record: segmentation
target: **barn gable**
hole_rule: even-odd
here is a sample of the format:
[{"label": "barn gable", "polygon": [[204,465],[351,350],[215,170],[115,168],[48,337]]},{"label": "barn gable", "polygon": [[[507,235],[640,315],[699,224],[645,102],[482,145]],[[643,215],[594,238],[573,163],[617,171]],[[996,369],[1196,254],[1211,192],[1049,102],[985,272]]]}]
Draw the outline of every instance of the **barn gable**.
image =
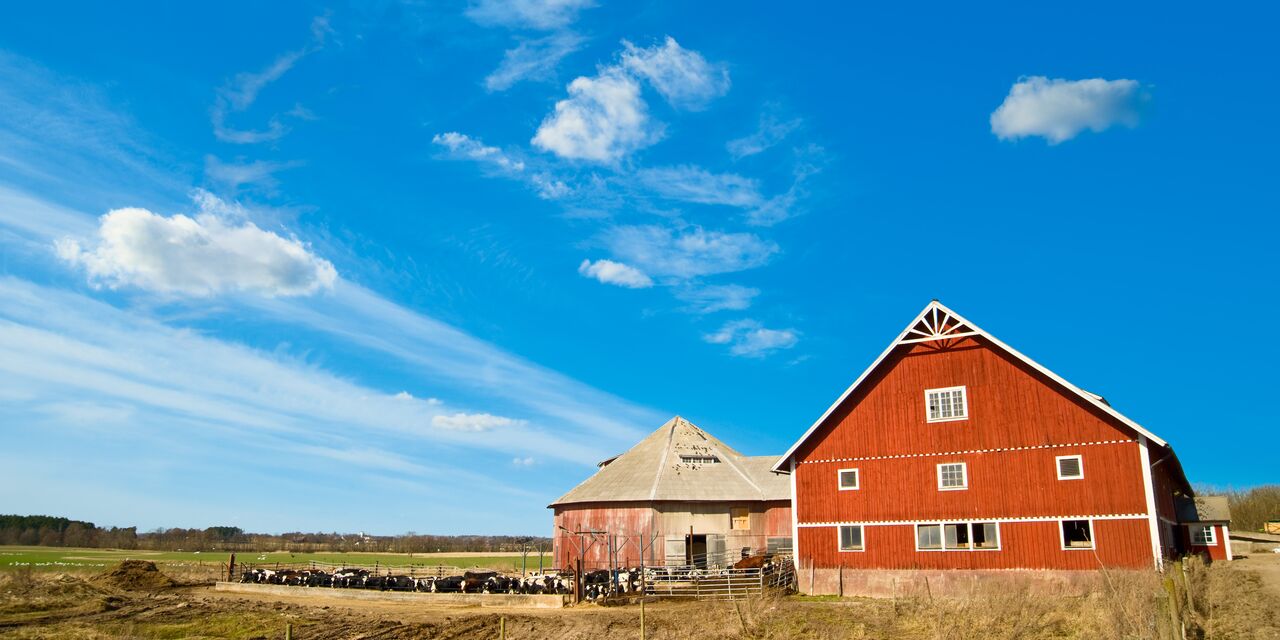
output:
[{"label": "barn gable", "polygon": [[774,471],[786,471],[793,456],[855,393],[872,384],[889,367],[898,363],[906,353],[933,349],[942,350],[955,350],[971,345],[981,348],[988,348],[1024,367],[1050,384],[1060,388],[1092,410],[1113,420],[1158,446],[1168,446],[1165,441],[1114,409],[1102,397],[1079,388],[1007,345],[966,319],[935,300],[931,302],[855,381],[836,400],[786,453],[773,464]]},{"label": "barn gable", "polygon": [[790,499],[789,481],[770,471],[774,456],[751,457],[743,455],[685,419],[676,416],[624,453],[600,463],[600,469],[592,476],[552,503],[551,507],[572,503],[677,501],[688,502],[776,501]]}]

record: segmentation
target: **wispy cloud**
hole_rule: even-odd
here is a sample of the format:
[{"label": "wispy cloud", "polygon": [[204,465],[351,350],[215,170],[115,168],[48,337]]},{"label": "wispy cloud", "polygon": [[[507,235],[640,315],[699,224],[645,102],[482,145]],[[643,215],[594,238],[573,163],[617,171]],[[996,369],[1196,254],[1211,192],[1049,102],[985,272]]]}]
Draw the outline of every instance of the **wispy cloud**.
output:
[{"label": "wispy cloud", "polygon": [[744,357],[761,358],[779,350],[792,348],[798,341],[798,333],[792,329],[768,329],[756,320],[746,319],[726,323],[716,332],[704,335],[704,340],[710,344],[728,345],[730,355]]},{"label": "wispy cloud", "polygon": [[676,166],[641,169],[635,175],[638,183],[659,196],[670,199],[701,204],[722,205],[737,207],[757,207],[763,202],[758,180],[731,173],[714,174],[700,167],[689,165]]},{"label": "wispy cloud", "polygon": [[[285,75],[302,59],[323,47],[327,35],[331,33],[327,18],[322,16],[313,19],[311,26],[312,40],[306,47],[282,54],[266,67],[256,72],[240,72],[218,90],[210,114],[214,135],[220,141],[237,144],[254,144],[278,139],[287,133],[288,129],[280,115],[273,115],[269,120],[265,129],[250,130],[233,128],[228,122],[230,115],[246,111],[256,100],[262,90]],[[289,113],[297,115],[301,108],[299,104]],[[303,111],[304,120],[310,113]]]},{"label": "wispy cloud", "polygon": [[604,259],[593,261],[584,258],[578,269],[579,274],[606,284],[610,284],[627,288],[645,288],[653,286],[653,280],[642,271],[628,265],[610,260]]},{"label": "wispy cloud", "polygon": [[703,110],[712,100],[727,93],[731,83],[726,65],[709,63],[698,52],[682,48],[673,37],[668,36],[663,43],[644,48],[638,47],[624,40],[624,51],[621,55],[621,66],[638,77],[645,79],[673,106],[690,110]]},{"label": "wispy cloud", "polygon": [[759,289],[734,284],[720,285],[700,285],[690,284],[677,289],[675,294],[677,298],[689,304],[689,310],[696,313],[705,314],[728,310],[743,310],[749,308],[753,301],[760,293]]},{"label": "wispy cloud", "polygon": [[595,6],[595,2],[591,0],[474,0],[465,11],[466,15],[474,21],[482,25],[541,30],[551,30],[565,27],[576,20],[580,11]]},{"label": "wispy cloud", "polygon": [[726,149],[735,160],[739,160],[743,158],[761,153],[777,145],[802,125],[802,120],[795,118],[786,120],[780,119],[776,113],[767,112],[761,116],[758,126],[755,132],[744,137],[731,140],[726,143]]},{"label": "wispy cloud", "polygon": [[248,161],[223,161],[212,155],[205,155],[205,176],[211,182],[234,192],[243,187],[251,187],[273,194],[280,181],[274,175],[281,171],[301,166],[301,162],[280,162],[260,160]]},{"label": "wispy cloud", "polygon": [[463,413],[459,412],[451,415],[437,415],[432,418],[432,425],[439,428],[463,431],[478,432],[486,432],[502,427],[509,427],[521,425],[523,421],[505,417],[497,416],[487,413]]},{"label": "wispy cloud", "polygon": [[1139,121],[1139,108],[1146,97],[1139,82],[1130,79],[1108,80],[1097,78],[1080,80],[1050,79],[1039,75],[1020,79],[1014,84],[1003,102],[990,116],[991,131],[1000,139],[1015,139],[1034,136],[1043,137],[1051,144],[1057,144],[1073,138],[1086,129],[1101,132],[1115,125],[1136,126]]},{"label": "wispy cloud", "polygon": [[578,34],[566,31],[535,39],[522,40],[515,48],[506,50],[499,66],[485,78],[484,85],[490,91],[504,91],[519,82],[528,80],[537,81],[550,81],[555,79],[555,69],[563,58],[579,49],[584,39]]},{"label": "wispy cloud", "polygon": [[678,230],[656,225],[614,226],[603,233],[601,240],[613,255],[653,276],[664,276],[682,280],[703,276],[741,271],[762,266],[780,249],[776,244],[749,233],[733,233],[703,229],[699,227]]},{"label": "wispy cloud", "polygon": [[471,160],[501,171],[517,173],[523,171],[525,166],[522,161],[514,158],[499,148],[486,145],[482,142],[467,135],[456,132],[448,132],[434,135],[431,142],[448,150],[453,157]]},{"label": "wispy cloud", "polygon": [[169,295],[209,296],[221,293],[244,291],[267,295],[308,295],[333,286],[338,274],[331,263],[312,254],[301,241],[261,229],[251,222],[230,221],[209,210],[193,217],[180,214],[167,217],[139,208],[124,208],[111,211],[101,217],[96,237],[92,239],[63,238],[57,242],[57,254],[68,263],[84,269],[92,283],[112,288],[131,287]]}]

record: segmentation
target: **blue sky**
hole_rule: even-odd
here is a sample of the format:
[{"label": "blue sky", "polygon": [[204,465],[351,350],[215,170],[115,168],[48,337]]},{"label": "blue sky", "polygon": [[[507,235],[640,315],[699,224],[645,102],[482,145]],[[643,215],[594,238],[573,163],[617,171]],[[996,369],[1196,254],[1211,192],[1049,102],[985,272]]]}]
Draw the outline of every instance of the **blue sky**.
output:
[{"label": "blue sky", "polygon": [[821,4],[643,3],[479,0],[455,3],[219,3],[208,7],[39,3],[0,9],[0,438],[0,511],[53,514],[140,527],[231,524],[262,531],[548,533],[546,504],[673,414],[681,414],[750,455],[783,452],[931,298],[936,298],[1173,443],[1193,482],[1242,487],[1273,481],[1275,341],[1238,343],[1277,315],[1277,46],[1271,7],[1073,5],[1070,14],[1036,6],[835,8]]}]

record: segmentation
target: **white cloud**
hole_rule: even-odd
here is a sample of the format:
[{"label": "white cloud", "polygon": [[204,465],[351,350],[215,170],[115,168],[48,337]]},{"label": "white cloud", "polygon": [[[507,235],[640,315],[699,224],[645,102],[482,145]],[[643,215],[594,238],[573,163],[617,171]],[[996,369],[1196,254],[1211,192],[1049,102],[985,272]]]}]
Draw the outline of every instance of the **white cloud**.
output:
[{"label": "white cloud", "polygon": [[463,413],[459,412],[451,415],[437,415],[432,418],[433,426],[444,429],[475,432],[489,431],[497,428],[523,425],[524,421],[509,418],[485,413]]},{"label": "white cloud", "polygon": [[643,186],[661,196],[669,199],[703,204],[722,205],[737,207],[754,207],[763,203],[757,180],[730,173],[714,174],[696,166],[682,165],[641,170],[636,173],[636,179]]},{"label": "white cloud", "polygon": [[730,88],[729,72],[724,65],[708,63],[698,52],[682,48],[672,37],[668,36],[663,44],[642,49],[624,40],[623,44],[625,49],[621,56],[621,66],[638,77],[645,79],[675,107],[693,110],[705,108],[710,101],[725,94]]},{"label": "white cloud", "polygon": [[656,141],[661,135],[661,129],[651,122],[637,82],[631,77],[615,68],[607,68],[595,77],[578,77],[568,85],[569,97],[556,103],[553,113],[547,116],[539,127],[532,141],[535,146],[564,158],[609,163]]},{"label": "white cloud", "polygon": [[161,293],[206,296],[228,292],[245,291],[270,296],[308,295],[332,287],[337,275],[332,263],[313,255],[303,243],[259,228],[251,222],[232,221],[213,213],[202,213],[193,218],[181,214],[165,217],[140,208],[124,208],[111,211],[101,217],[96,238],[86,247],[75,239],[64,238],[56,243],[57,254],[64,260],[85,270],[91,282],[112,288],[135,287]]},{"label": "white cloud", "polygon": [[517,47],[505,51],[503,59],[497,68],[485,78],[485,86],[490,91],[503,91],[524,80],[547,81],[553,80],[555,76],[555,68],[564,57],[577,50],[581,46],[583,38],[571,32],[559,32],[543,38],[522,41]]},{"label": "white cloud", "polygon": [[593,0],[474,0],[465,12],[467,16],[477,23],[488,26],[501,26],[511,28],[525,28],[541,30],[551,30],[567,26],[574,21],[581,10],[595,6]]},{"label": "white cloud", "polygon": [[778,144],[803,123],[800,119],[795,119],[783,121],[773,114],[766,114],[761,116],[759,126],[755,132],[747,136],[726,142],[726,149],[735,160],[760,153]]},{"label": "white cloud", "polygon": [[525,169],[523,162],[510,156],[499,148],[485,145],[479,140],[457,132],[448,132],[441,134],[437,134],[433,136],[432,142],[449,150],[454,157],[469,159],[508,172],[521,172]]},{"label": "white cloud", "polygon": [[518,467],[530,467],[536,463],[536,459],[530,456],[528,457],[517,457],[512,459],[512,464]]},{"label": "white cloud", "polygon": [[756,320],[745,319],[726,323],[718,332],[702,336],[707,343],[728,345],[730,354],[736,356],[760,358],[778,350],[792,348],[798,341],[798,333],[791,329],[768,329]]},{"label": "white cloud", "polygon": [[602,237],[603,242],[613,255],[653,276],[668,276],[680,279],[745,270],[764,265],[779,250],[776,244],[749,233],[728,233],[717,231],[707,231],[699,227],[677,231],[661,226],[648,225],[644,226],[620,226],[606,230]]},{"label": "white cloud", "polygon": [[1073,81],[1036,76],[1024,78],[1014,84],[1002,104],[990,116],[991,131],[1000,139],[1015,139],[1037,135],[1055,144],[1071,139],[1086,129],[1099,133],[1116,124],[1132,127],[1137,125],[1139,118],[1139,102],[1143,98],[1139,82],[1130,79],[1108,80],[1097,78]]},{"label": "white cloud", "polygon": [[615,285],[627,288],[645,288],[653,286],[653,282],[650,277],[640,270],[625,264],[605,259],[598,260],[594,262],[584,259],[577,270],[583,276],[595,279],[602,283]]},{"label": "white cloud", "polygon": [[675,294],[677,298],[690,304],[690,310],[696,313],[706,314],[724,310],[742,310],[748,308],[756,296],[760,293],[759,289],[734,284],[723,285],[689,286],[679,290]]}]

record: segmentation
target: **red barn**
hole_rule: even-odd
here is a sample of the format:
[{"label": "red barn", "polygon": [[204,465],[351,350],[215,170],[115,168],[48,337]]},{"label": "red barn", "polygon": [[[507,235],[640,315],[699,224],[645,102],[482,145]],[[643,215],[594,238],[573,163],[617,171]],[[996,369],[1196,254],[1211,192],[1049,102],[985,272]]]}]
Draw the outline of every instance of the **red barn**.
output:
[{"label": "red barn", "polygon": [[934,300],[776,463],[773,469],[791,473],[795,552],[802,591],[886,593],[890,584],[936,574],[935,585],[1008,569],[1073,570],[1159,567],[1164,556],[1190,551],[1175,500],[1194,495],[1169,444],[1111,407],[1105,399],[1073,385]]},{"label": "red barn", "polygon": [[789,478],[771,471],[776,456],[744,456],[678,415],[619,456],[601,462],[597,472],[550,505],[554,513],[554,562],[557,567],[572,568],[581,560],[586,568],[675,565],[725,566],[741,558],[744,553],[788,551],[792,545]]}]

